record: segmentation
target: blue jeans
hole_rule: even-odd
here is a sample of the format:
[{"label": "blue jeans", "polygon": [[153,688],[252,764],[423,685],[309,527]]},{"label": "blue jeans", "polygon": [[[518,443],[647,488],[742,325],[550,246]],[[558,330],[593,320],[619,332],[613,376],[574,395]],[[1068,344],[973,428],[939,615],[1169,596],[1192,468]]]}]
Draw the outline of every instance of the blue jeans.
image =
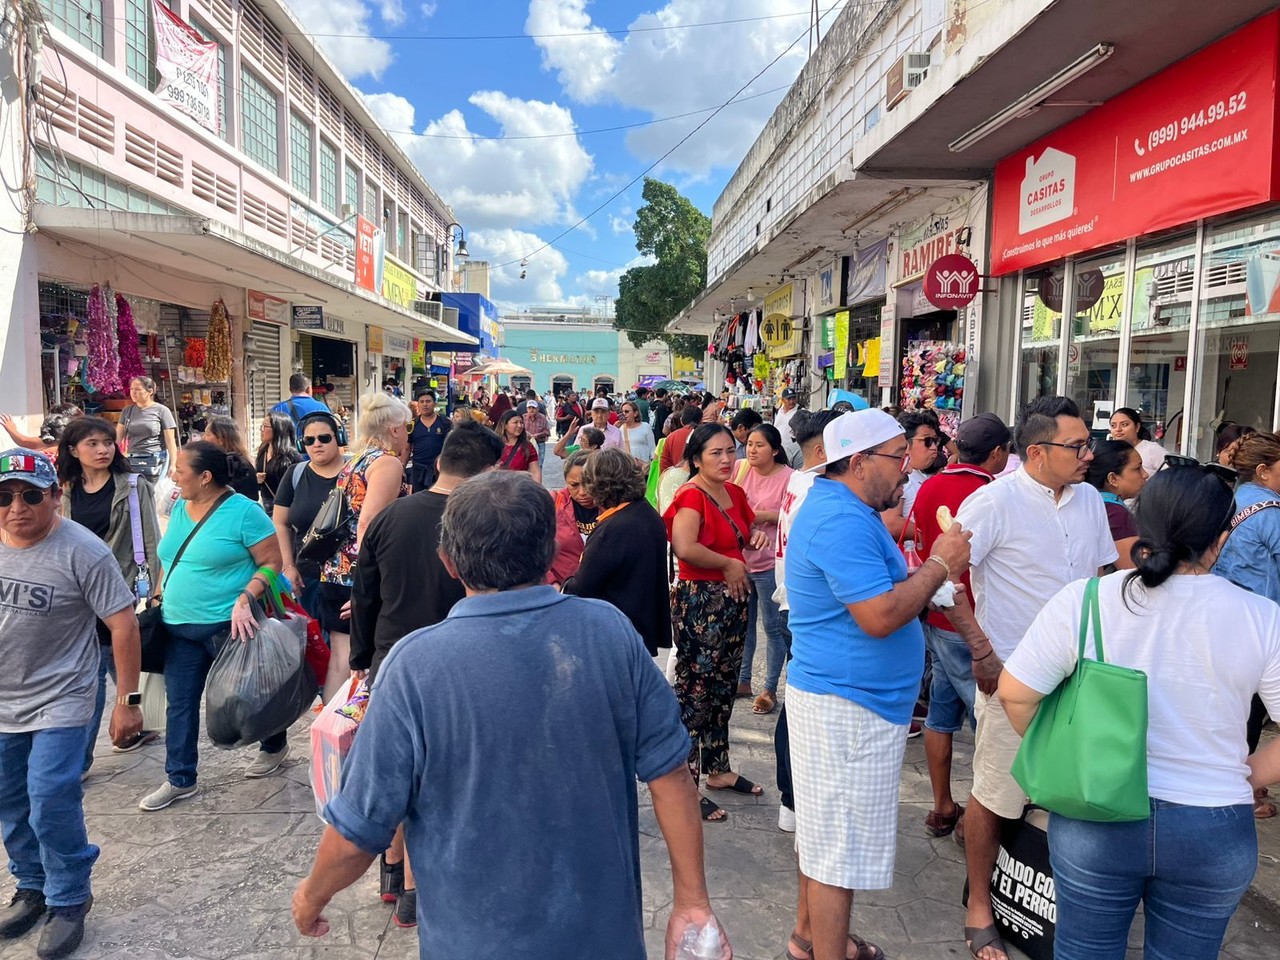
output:
[{"label": "blue jeans", "polygon": [[776,588],[775,569],[748,574],[752,586],[748,604],[748,625],[739,682],[750,686],[752,675],[752,664],[756,648],[756,627],[758,610],[763,608],[763,624],[767,641],[767,674],[764,689],[776,693],[783,667],[789,655],[792,637],[787,624],[787,616],[772,598]]},{"label": "blue jeans", "polygon": [[[167,700],[166,771],[169,782],[175,787],[186,788],[195,785],[197,776],[200,702],[204,691],[206,678],[219,649],[214,640],[229,630],[230,622],[213,624],[165,624],[169,636],[164,671]],[[266,753],[278,753],[286,746],[287,732],[282,732],[263,741],[260,746]]]},{"label": "blue jeans", "polygon": [[972,657],[968,647],[958,633],[926,623],[924,629],[926,644],[933,660],[927,717],[924,724],[927,729],[940,733],[953,734],[961,729],[966,720],[972,729],[976,729],[974,708],[976,693],[976,684],[972,669]]},{"label": "blue jeans", "polygon": [[100,660],[98,671],[98,684],[95,702],[95,709],[84,753],[83,773],[87,773],[92,766],[96,742],[105,708],[106,694],[106,679],[109,673],[114,682],[116,676],[115,671],[113,651],[112,646],[99,644]]},{"label": "blue jeans", "polygon": [[100,850],[88,842],[83,813],[81,775],[86,740],[91,740],[90,727],[44,729],[29,733],[0,733],[0,825],[11,871],[19,889],[42,890],[49,906],[73,906],[86,902],[90,896],[90,874]]},{"label": "blue jeans", "polygon": [[1057,902],[1057,926],[1054,947],[1055,960],[1124,960],[1130,926],[1140,901],[1145,914],[1144,960],[1213,960],[1217,958],[1228,923],[1253,878],[1257,864],[1257,839],[1251,803],[1220,807],[1195,807],[1152,799],[1150,820],[1124,823],[1093,823],[1051,815],[1048,835]]}]

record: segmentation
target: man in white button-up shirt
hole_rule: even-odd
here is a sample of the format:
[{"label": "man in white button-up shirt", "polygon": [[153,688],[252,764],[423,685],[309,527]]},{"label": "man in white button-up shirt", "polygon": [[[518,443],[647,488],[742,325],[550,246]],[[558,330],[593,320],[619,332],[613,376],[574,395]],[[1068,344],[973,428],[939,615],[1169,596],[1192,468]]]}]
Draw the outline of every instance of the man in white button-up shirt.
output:
[{"label": "man in white button-up shirt", "polygon": [[[992,644],[991,656],[1003,661],[1009,657],[1045,603],[1068,583],[1095,575],[1118,559],[1100,493],[1083,481],[1092,458],[1089,430],[1070,398],[1052,396],[1036,399],[1023,411],[1016,428],[1016,446],[1023,461],[1022,468],[987,485],[964,501],[956,520],[971,533],[971,576],[977,619]],[[990,881],[998,851],[1001,820],[1020,818],[1026,798],[1010,772],[1021,739],[1011,727],[990,684],[981,684],[975,703],[977,722],[971,802],[965,814],[965,841],[970,890],[965,936],[978,960],[1008,960],[994,923],[990,897]]]}]

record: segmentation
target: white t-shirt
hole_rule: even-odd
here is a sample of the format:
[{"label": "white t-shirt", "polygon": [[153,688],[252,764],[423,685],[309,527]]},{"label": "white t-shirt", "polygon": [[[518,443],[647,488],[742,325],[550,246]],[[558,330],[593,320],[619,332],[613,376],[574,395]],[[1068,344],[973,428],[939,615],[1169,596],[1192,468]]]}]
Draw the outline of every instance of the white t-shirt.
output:
[{"label": "white t-shirt", "polygon": [[817,474],[796,470],[790,476],[779,513],[777,528],[775,563],[775,576],[777,587],[772,597],[782,610],[789,610],[785,586],[785,549],[795,517],[813,485]]},{"label": "white t-shirt", "polygon": [[[1137,584],[1129,591],[1127,609],[1120,591],[1128,572],[1118,572],[1100,579],[1099,604],[1105,660],[1146,672],[1148,679],[1148,778],[1151,797],[1192,806],[1223,806],[1253,802],[1248,776],[1245,728],[1253,694],[1257,692],[1274,716],[1280,708],[1280,606],[1214,575],[1174,577],[1152,592]],[[1062,589],[1044,607],[1005,666],[1009,673],[1028,686],[1047,695],[1075,668],[1081,607],[1086,581],[1081,580]],[[1091,639],[1086,645],[1086,656],[1095,657]],[[1229,619],[1230,631],[1224,634],[1224,617]]]},{"label": "white t-shirt", "polygon": [[1000,659],[1007,660],[1048,598],[1073,581],[1094,576],[1099,568],[1118,559],[1100,492],[1086,483],[1067,486],[1055,503],[1053,492],[1022,470],[999,478],[973,493],[961,506],[956,519],[971,533],[971,579],[977,617]]},{"label": "white t-shirt", "polygon": [[798,405],[789,411],[780,409],[776,412],[773,423],[780,433],[784,450],[789,461],[799,452],[799,445],[794,441],[791,429],[791,421],[800,409]]},{"label": "white t-shirt", "polygon": [[928,477],[923,471],[913,469],[908,476],[903,492],[901,503],[902,515],[905,519],[910,517],[916,497],[922,485]]}]

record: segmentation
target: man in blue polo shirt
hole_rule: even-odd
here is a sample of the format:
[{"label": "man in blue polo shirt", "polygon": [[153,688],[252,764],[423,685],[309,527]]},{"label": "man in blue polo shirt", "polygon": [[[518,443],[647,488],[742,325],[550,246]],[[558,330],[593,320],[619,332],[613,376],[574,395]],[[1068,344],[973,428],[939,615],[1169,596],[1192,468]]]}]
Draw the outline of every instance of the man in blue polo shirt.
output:
[{"label": "man in blue polo shirt", "polygon": [[[957,525],[936,540],[929,561],[909,578],[905,560],[879,515],[901,501],[909,445],[897,420],[877,409],[839,415],[822,432],[827,462],[811,469],[821,471],[792,525],[787,546],[785,580],[793,639],[787,702],[802,896],[808,901],[815,960],[843,960],[851,938],[862,957],[882,956],[879,949],[848,933],[853,891],[891,888],[896,850],[898,793],[905,742],[924,666],[924,637],[918,617],[942,583],[965,572],[969,557],[968,537]],[[792,934],[797,948],[808,947]]]},{"label": "man in blue polo shirt", "polygon": [[688,930],[713,926],[728,948],[709,905],[704,873],[698,793],[686,765],[690,741],[674,695],[627,618],[609,604],[562,594],[543,583],[555,551],[555,510],[550,494],[525,474],[502,471],[474,476],[450,493],[441,523],[440,547],[445,566],[467,589],[443,622],[409,634],[394,647],[377,674],[368,709],[343,773],[341,791],[325,809],[326,829],[312,872],[294,894],[293,915],[301,934],[322,937],[330,927],[321,913],[334,894],[360,878],[404,822],[406,847],[418,882],[419,951],[423,960],[462,953],[477,960],[541,960],[557,956],[645,960],[638,838],[637,779],[647,782],[671,861],[675,897],[667,932],[668,957]]},{"label": "man in blue polo shirt", "polygon": [[289,385],[291,396],[273,406],[270,412],[282,414],[293,420],[296,436],[301,437],[300,421],[309,414],[319,412],[329,413],[329,408],[323,403],[312,396],[312,381],[306,374],[296,373],[290,376]]}]

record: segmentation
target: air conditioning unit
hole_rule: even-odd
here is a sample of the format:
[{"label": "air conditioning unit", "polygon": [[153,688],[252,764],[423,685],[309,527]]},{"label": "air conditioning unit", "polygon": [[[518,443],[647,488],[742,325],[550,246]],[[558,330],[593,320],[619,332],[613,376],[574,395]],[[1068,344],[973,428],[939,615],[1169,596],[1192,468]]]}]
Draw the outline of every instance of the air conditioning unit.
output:
[{"label": "air conditioning unit", "polygon": [[436,322],[443,322],[443,315],[444,305],[438,301],[423,301],[419,300],[414,302],[413,307],[414,311]]},{"label": "air conditioning unit", "polygon": [[908,95],[910,91],[921,84],[927,76],[931,61],[931,52],[908,52],[898,59],[890,68],[886,76],[886,101],[888,109],[892,109]]}]

